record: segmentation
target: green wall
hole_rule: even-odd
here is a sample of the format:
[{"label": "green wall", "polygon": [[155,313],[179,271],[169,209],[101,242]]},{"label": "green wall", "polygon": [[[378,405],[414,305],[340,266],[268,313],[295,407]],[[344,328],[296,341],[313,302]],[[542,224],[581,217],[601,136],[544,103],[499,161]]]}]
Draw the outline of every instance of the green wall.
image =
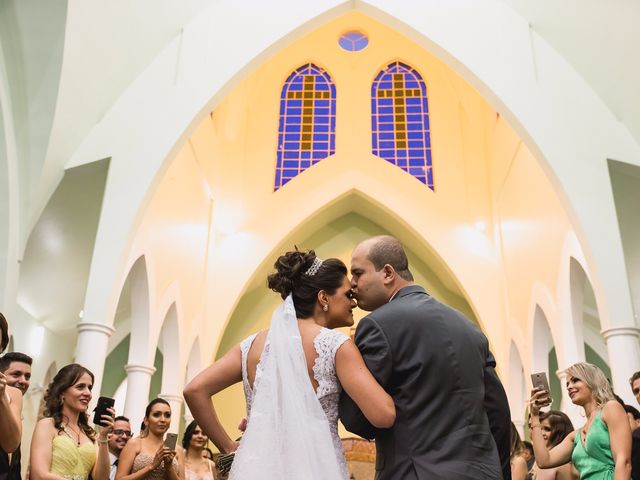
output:
[{"label": "green wall", "polygon": [[124,367],[127,363],[130,344],[130,335],[127,335],[108,356],[105,362],[105,365],[101,390],[103,396],[114,397],[117,389],[126,378],[126,374]]}]

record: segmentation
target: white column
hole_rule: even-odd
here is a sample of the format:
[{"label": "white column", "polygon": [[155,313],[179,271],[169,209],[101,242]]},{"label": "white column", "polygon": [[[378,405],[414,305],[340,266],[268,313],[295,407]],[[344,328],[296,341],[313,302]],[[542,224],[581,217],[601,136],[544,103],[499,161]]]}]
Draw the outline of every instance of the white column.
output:
[{"label": "white column", "polygon": [[606,341],[609,358],[609,365],[611,370],[613,387],[616,394],[625,400],[625,402],[631,405],[635,405],[635,399],[631,391],[628,380],[633,373],[640,370],[640,347],[639,343],[640,329],[636,327],[615,327],[600,331]]},{"label": "white column", "polygon": [[100,393],[109,339],[115,330],[113,327],[100,323],[80,322],[77,327],[79,333],[77,341],[75,361],[90,370],[94,375],[93,399],[97,399]]},{"label": "white column", "polygon": [[138,432],[140,428],[141,423],[144,418],[144,412],[149,400],[150,385],[152,376],[156,370],[153,366],[129,364],[124,367],[127,374],[127,388],[124,411],[124,415],[130,419],[133,432]]},{"label": "white column", "polygon": [[171,424],[168,432],[177,433],[179,429],[180,423],[180,417],[183,400],[182,396],[179,395],[162,393],[158,396],[168,401],[171,407]]}]

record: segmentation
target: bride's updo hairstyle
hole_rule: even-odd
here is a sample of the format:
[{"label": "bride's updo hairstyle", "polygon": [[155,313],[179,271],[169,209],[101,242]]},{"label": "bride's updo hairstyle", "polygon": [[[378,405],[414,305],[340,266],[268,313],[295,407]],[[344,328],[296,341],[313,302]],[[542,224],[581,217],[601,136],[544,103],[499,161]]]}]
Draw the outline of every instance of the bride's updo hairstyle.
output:
[{"label": "bride's updo hairstyle", "polygon": [[333,295],[342,284],[347,273],[347,268],[341,260],[333,258],[323,260],[317,269],[311,268],[317,266],[316,255],[312,249],[306,252],[296,250],[288,252],[278,258],[274,265],[276,272],[268,276],[268,288],[280,294],[283,300],[290,294],[292,295],[297,317],[302,318],[308,318],[313,315],[319,291],[324,290],[328,295]]}]

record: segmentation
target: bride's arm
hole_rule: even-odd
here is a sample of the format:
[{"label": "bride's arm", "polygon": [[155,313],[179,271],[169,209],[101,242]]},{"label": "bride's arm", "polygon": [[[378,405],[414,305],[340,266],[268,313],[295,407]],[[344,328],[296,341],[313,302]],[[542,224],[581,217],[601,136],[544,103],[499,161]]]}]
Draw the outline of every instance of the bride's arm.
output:
[{"label": "bride's arm", "polygon": [[379,384],[368,369],[358,349],[352,341],[348,340],[337,350],[335,358],[337,376],[344,390],[360,409],[370,423],[377,428],[390,428],[394,424],[396,416],[395,406],[392,398]]},{"label": "bride's arm", "polygon": [[234,451],[237,447],[237,443],[231,439],[222,426],[219,420],[211,401],[212,396],[230,386],[242,380],[241,357],[240,345],[237,345],[225,355],[195,377],[192,381],[188,383],[183,392],[185,400],[196,422],[221,452],[226,453]]}]

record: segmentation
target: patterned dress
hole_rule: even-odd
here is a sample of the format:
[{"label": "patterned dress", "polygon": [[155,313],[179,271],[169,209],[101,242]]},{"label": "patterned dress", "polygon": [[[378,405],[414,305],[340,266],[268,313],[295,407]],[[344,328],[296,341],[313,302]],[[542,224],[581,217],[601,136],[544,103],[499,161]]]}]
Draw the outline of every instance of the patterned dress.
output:
[{"label": "patterned dress", "polygon": [[[338,409],[341,387],[336,375],[335,364],[335,355],[338,349],[349,337],[340,332],[322,328],[314,339],[314,347],[317,354],[313,367],[314,378],[318,384],[316,394],[322,408],[327,417],[335,452],[342,474],[345,479],[349,478],[344,452],[338,433]],[[247,407],[247,417],[250,422],[251,407],[254,394],[249,383],[247,369],[247,356],[257,334],[253,334],[241,343],[243,385]],[[254,385],[257,384],[261,373],[260,364],[257,365]],[[268,349],[269,345],[265,344],[264,348]]]}]

